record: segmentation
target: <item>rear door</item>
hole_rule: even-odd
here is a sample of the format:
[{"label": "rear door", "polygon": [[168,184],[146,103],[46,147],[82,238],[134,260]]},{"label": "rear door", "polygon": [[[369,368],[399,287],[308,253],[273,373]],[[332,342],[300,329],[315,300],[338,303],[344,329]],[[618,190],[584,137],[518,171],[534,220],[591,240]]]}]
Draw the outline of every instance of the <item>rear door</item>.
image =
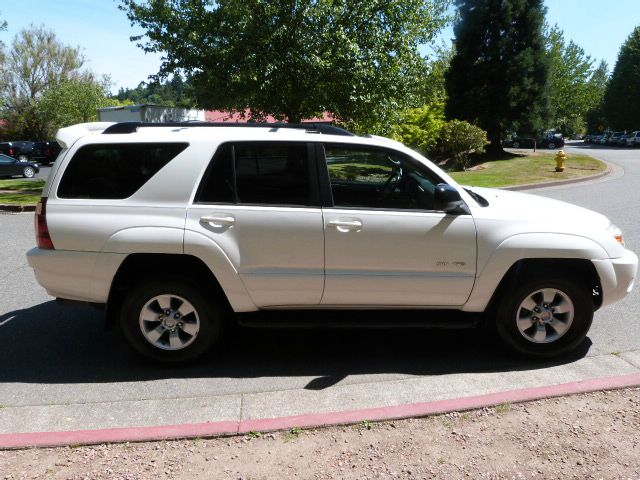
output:
[{"label": "rear door", "polygon": [[429,169],[407,156],[390,150],[353,145],[325,144],[324,148],[333,206],[324,208],[325,246],[325,288],[321,303],[325,305],[348,306],[458,306],[465,303],[473,287],[476,263],[476,231],[472,215],[451,215],[433,209],[435,187],[440,181]]},{"label": "rear door", "polygon": [[186,229],[206,236],[220,247],[238,272],[254,303],[259,307],[276,306],[314,305],[320,302],[324,281],[324,248],[322,210],[319,205],[318,178],[314,148],[303,142],[237,142],[220,145],[200,185],[193,204],[188,208]]}]

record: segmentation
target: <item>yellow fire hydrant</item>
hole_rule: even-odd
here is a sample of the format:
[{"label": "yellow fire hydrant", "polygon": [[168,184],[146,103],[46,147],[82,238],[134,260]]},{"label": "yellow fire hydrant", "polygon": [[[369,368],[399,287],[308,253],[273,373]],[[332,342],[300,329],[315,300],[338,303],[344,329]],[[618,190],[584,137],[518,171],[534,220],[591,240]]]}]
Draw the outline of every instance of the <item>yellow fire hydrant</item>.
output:
[{"label": "yellow fire hydrant", "polygon": [[555,171],[558,172],[563,172],[565,168],[565,162],[567,158],[566,154],[563,150],[559,150],[555,158],[556,162],[556,166]]}]

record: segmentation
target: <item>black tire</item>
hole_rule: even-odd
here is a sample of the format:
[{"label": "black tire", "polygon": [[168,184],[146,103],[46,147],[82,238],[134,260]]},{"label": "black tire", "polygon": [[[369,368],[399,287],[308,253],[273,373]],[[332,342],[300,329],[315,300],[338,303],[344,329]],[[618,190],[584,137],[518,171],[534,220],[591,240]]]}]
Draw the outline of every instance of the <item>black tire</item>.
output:
[{"label": "black tire", "polygon": [[[141,281],[129,291],[122,303],[120,313],[120,324],[126,340],[135,351],[148,358],[161,363],[172,364],[191,362],[202,356],[219,340],[221,333],[221,316],[218,304],[188,279],[177,278],[157,281]],[[145,335],[142,324],[148,329],[147,334],[152,333],[153,328],[166,328],[162,322],[156,319],[150,320],[141,320],[143,309],[155,298],[165,295],[186,300],[193,308],[195,314],[184,315],[184,319],[190,318],[186,323],[198,324],[198,332],[191,336],[184,331],[178,329],[181,339],[186,345],[176,349],[166,344],[163,349],[156,344],[168,341],[172,331],[166,330],[154,345]],[[148,306],[160,315],[163,315],[158,302]],[[181,304],[171,300],[171,308],[179,312]]]},{"label": "black tire", "polygon": [[520,147],[520,143],[516,141],[517,142],[513,142],[513,148],[518,148]]},{"label": "black tire", "polygon": [[29,178],[33,178],[35,175],[35,171],[33,167],[29,166],[28,166],[23,169],[23,173],[24,177]]},{"label": "black tire", "polygon": [[[518,286],[509,293],[507,298],[501,302],[496,311],[495,322],[495,329],[501,341],[512,351],[528,356],[548,358],[566,353],[574,349],[584,340],[592,322],[594,309],[589,289],[576,281],[547,278],[536,278]],[[519,313],[526,313],[527,309],[521,310],[522,303],[533,294],[543,289],[556,290],[567,297],[573,305],[573,318],[568,329],[558,339],[553,340],[554,331],[549,325],[544,327],[550,334],[548,343],[537,343],[528,336],[533,334],[535,330],[528,330],[526,334],[520,331],[517,321]],[[566,314],[553,314],[558,316],[566,318]],[[562,300],[562,294],[555,297]],[[532,329],[538,328],[532,323]],[[533,312],[532,315],[542,315]]]},{"label": "black tire", "polygon": [[551,142],[547,145],[548,150],[549,149],[555,149],[556,147],[555,143]]}]

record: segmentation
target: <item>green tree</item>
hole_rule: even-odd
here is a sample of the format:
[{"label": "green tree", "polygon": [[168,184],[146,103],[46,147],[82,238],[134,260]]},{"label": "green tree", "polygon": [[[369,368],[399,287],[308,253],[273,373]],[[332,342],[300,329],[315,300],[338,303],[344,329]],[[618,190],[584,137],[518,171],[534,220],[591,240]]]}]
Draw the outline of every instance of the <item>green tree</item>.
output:
[{"label": "green tree", "polygon": [[491,143],[489,150],[502,153],[501,140],[506,131],[516,130],[522,133],[535,133],[544,128],[548,117],[548,96],[547,92],[548,62],[542,30],[545,12],[542,0],[457,0],[459,19],[454,27],[456,51],[446,78],[448,98],[446,117],[466,120],[486,130]]},{"label": "green tree", "polygon": [[12,131],[26,138],[43,139],[46,132],[46,124],[38,117],[37,104],[45,89],[66,79],[86,77],[87,73],[81,70],[84,60],[78,49],[64,45],[58,40],[54,32],[41,27],[32,26],[16,34],[8,53],[2,73],[3,79],[2,99],[5,107],[4,116],[8,122]]},{"label": "green tree", "polygon": [[171,80],[165,82],[155,81],[148,83],[142,82],[134,89],[128,89],[120,88],[115,98],[121,102],[128,100],[137,104],[153,104],[174,107],[192,108],[197,105],[193,91],[193,86],[189,79],[183,80],[179,73],[175,73]]},{"label": "green tree", "polygon": [[609,79],[608,66],[604,59],[595,70],[593,73],[589,82],[592,89],[599,98],[599,102],[586,113],[585,118],[587,132],[592,133],[604,130],[608,123],[605,116],[603,107],[604,95],[605,94]]},{"label": "green tree", "polygon": [[51,138],[57,129],[63,127],[75,124],[98,120],[98,108],[116,105],[117,101],[107,97],[109,83],[107,81],[99,82],[89,79],[68,79],[60,82],[50,87],[45,91],[37,104],[37,113],[45,125],[45,138]]},{"label": "green tree", "polygon": [[620,52],[605,93],[603,109],[611,127],[617,130],[637,130],[640,125],[640,26],[637,26],[622,46]]},{"label": "green tree", "polygon": [[336,0],[225,0],[121,0],[121,6],[132,23],[146,31],[143,36],[133,37],[146,52],[162,52],[163,58],[159,77],[181,70],[192,78],[198,103],[201,107],[234,110],[251,109],[257,118],[268,114],[293,122],[331,110],[340,120],[357,122],[364,128],[375,128],[390,115],[415,101],[417,86],[423,73],[424,63],[417,46],[431,41],[447,20],[448,0],[372,0],[368,1]]},{"label": "green tree", "polygon": [[549,95],[550,99],[551,125],[561,130],[563,134],[570,136],[585,130],[587,113],[597,107],[601,101],[606,83],[607,70],[606,63],[602,63],[595,69],[591,57],[585,54],[584,50],[572,41],[566,42],[562,30],[555,26],[546,30],[547,48],[550,58]]}]

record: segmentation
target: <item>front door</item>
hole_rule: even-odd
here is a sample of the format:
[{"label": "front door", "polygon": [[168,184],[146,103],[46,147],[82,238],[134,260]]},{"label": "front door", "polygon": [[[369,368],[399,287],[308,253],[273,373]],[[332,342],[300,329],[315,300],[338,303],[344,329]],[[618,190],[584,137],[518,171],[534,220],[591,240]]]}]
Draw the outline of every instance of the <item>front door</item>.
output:
[{"label": "front door", "polygon": [[472,215],[452,215],[433,210],[433,199],[435,187],[440,181],[428,168],[407,156],[390,150],[341,144],[325,144],[324,148],[334,207],[323,208],[325,236],[325,286],[321,304],[328,306],[458,306],[465,303],[473,287],[476,263],[476,232]]}]

